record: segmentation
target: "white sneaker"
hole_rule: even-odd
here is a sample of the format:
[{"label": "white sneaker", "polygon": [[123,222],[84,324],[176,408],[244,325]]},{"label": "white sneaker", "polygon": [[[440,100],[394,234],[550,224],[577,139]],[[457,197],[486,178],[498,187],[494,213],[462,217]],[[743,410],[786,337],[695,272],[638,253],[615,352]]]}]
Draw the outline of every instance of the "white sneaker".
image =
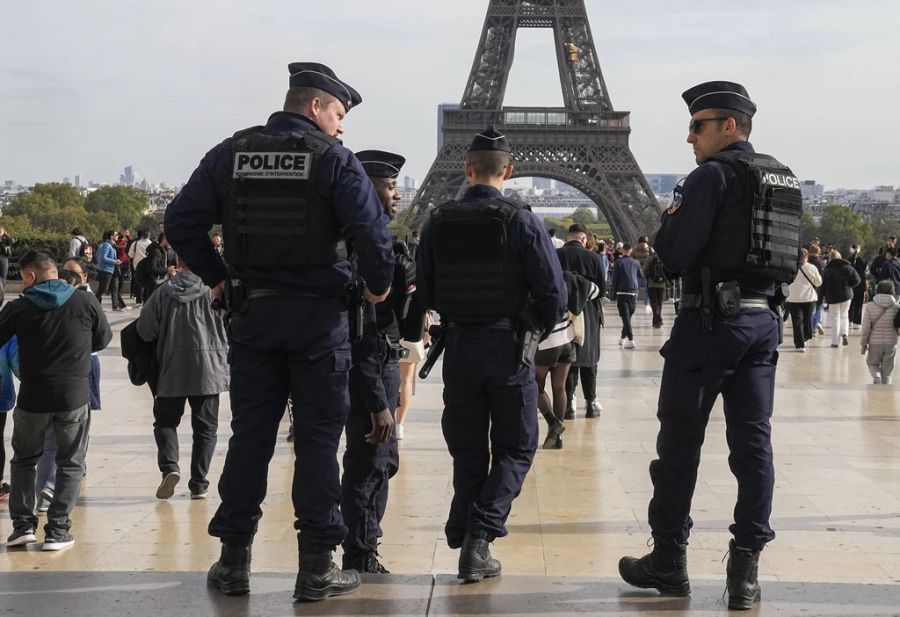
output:
[{"label": "white sneaker", "polygon": [[399,440],[403,440],[405,435],[405,428],[403,424],[397,424],[397,439]]},{"label": "white sneaker", "polygon": [[804,353],[806,352],[806,348],[804,347],[802,348],[798,348],[796,351],[799,353]]},{"label": "white sneaker", "polygon": [[36,537],[34,528],[30,527],[23,527],[18,529],[14,529],[12,534],[7,538],[6,547],[22,546],[36,542]]},{"label": "white sneaker", "polygon": [[625,338],[621,338],[619,341],[618,345],[621,347],[623,347],[627,341],[627,339]]},{"label": "white sneaker", "polygon": [[624,344],[624,348],[627,349],[635,349],[635,344],[633,340],[626,340]]},{"label": "white sneaker", "polygon": [[820,323],[816,325],[816,332],[820,335],[824,335],[825,333],[825,329],[821,323]]},{"label": "white sneaker", "polygon": [[58,531],[53,534],[46,537],[42,547],[42,551],[59,551],[70,547],[74,545],[75,541],[74,537],[63,531]]}]

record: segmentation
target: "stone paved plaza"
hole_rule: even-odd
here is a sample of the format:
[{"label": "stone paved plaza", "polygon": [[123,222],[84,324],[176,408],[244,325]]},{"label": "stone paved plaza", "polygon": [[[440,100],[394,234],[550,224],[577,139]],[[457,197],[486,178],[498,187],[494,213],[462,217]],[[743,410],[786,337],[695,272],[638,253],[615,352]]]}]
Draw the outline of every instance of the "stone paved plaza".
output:
[{"label": "stone paved plaza", "polygon": [[[635,351],[616,346],[619,321],[609,304],[597,391],[604,410],[601,419],[568,421],[563,451],[540,452],[509,520],[510,535],[494,544],[494,554],[503,562],[503,577],[462,587],[454,580],[457,553],[445,547],[442,530],[451,494],[450,461],[440,431],[441,390],[439,366],[418,388],[401,447],[401,470],[392,482],[381,555],[392,576],[367,576],[359,593],[308,606],[290,602],[297,557],[290,493],[292,453],[282,434],[271,466],[265,512],[254,546],[252,594],[244,598],[226,598],[205,589],[205,572],[218,555],[218,541],[205,532],[218,501],[214,489],[207,501],[190,501],[185,479],[167,503],[153,498],[160,476],[157,470],[149,390],[129,385],[117,333],[135,314],[108,314],[116,332],[113,345],[101,355],[103,410],[94,416],[87,474],[74,518],[75,547],[59,553],[0,548],[0,614],[37,616],[262,615],[556,615],[576,613],[603,615],[724,615],[724,565],[736,485],[728,469],[721,404],[712,413],[693,509],[695,525],[688,556],[694,592],[692,598],[670,598],[632,589],[618,579],[617,562],[623,554],[642,555],[649,537],[645,511],[652,490],[646,468],[654,456],[656,400],[663,359],[657,353],[669,330],[651,330],[649,314],[638,308]],[[777,479],[772,525],[779,537],[764,551],[760,563],[763,603],[747,615],[900,615],[900,414],[896,387],[871,385],[854,330],[848,348],[830,349],[830,337],[817,337],[806,355],[782,346],[773,423]],[[210,479],[217,481],[227,443],[230,410],[224,395],[220,423],[220,440]],[[183,424],[182,462],[189,460],[189,424]],[[0,512],[0,534],[12,531],[7,509]],[[665,318],[671,326],[672,306],[665,306]]]}]

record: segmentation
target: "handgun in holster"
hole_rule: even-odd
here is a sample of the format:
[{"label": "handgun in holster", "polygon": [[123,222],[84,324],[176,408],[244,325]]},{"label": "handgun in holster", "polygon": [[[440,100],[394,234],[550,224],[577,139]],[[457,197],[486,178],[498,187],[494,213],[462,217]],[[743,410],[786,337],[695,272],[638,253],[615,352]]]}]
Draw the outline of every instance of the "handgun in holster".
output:
[{"label": "handgun in holster", "polygon": [[518,357],[521,365],[526,367],[533,366],[536,353],[543,334],[543,329],[533,309],[527,306],[519,315],[517,336],[518,344]]},{"label": "handgun in holster", "polygon": [[245,308],[246,296],[246,291],[240,279],[229,277],[224,280],[224,291],[221,297],[213,300],[211,306],[213,310],[223,312],[225,319],[230,320],[231,315],[238,314]]},{"label": "handgun in holster", "polygon": [[775,314],[778,320],[779,345],[784,342],[784,330],[786,307],[786,302],[789,291],[789,286],[785,283],[776,286],[774,295],[769,298],[769,307]]},{"label": "handgun in holster", "polygon": [[348,282],[345,290],[346,294],[346,301],[348,309],[348,316],[350,328],[350,338],[353,343],[360,343],[363,338],[365,313],[365,302],[364,291],[366,287],[365,279],[358,277]]}]

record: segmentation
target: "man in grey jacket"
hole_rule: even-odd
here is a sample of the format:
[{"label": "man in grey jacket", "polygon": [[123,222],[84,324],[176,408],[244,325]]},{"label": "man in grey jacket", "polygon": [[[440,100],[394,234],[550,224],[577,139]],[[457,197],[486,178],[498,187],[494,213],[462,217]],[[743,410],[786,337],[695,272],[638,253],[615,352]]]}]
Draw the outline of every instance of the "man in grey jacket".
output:
[{"label": "man in grey jacket", "polygon": [[179,480],[177,428],[183,415],[186,401],[190,404],[192,416],[193,444],[191,462],[191,478],[188,484],[192,499],[207,498],[208,486],[207,475],[217,439],[219,394],[228,388],[227,341],[223,322],[212,309],[209,288],[177,258],[177,274],[147,299],[137,323],[139,337],[149,342],[155,341],[159,372],[154,409],[154,435],[158,450],[158,464],[163,477],[155,495],[159,499],[170,499]]}]

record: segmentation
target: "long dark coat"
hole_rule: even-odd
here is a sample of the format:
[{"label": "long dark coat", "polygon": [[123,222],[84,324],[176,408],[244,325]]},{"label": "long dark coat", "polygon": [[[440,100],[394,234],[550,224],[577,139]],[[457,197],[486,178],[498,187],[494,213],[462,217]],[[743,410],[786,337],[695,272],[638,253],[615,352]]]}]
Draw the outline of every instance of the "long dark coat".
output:
[{"label": "long dark coat", "polygon": [[[562,269],[583,276],[600,287],[602,297],[606,291],[606,282],[603,261],[599,255],[586,249],[580,243],[572,241],[557,250]],[[574,367],[595,367],[599,361],[600,355],[600,329],[599,306],[600,298],[594,301],[588,302],[584,311],[585,333],[583,346],[577,346],[576,360],[573,364]]]}]

